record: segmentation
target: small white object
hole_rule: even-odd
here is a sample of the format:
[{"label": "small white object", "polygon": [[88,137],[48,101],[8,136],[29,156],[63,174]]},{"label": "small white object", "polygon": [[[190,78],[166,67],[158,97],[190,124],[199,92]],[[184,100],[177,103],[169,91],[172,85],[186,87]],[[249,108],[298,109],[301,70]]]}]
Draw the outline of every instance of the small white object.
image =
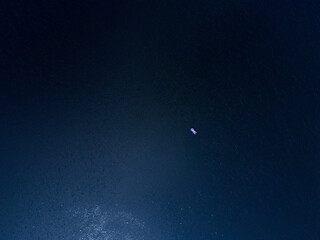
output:
[{"label": "small white object", "polygon": [[197,133],[197,131],[193,128],[191,128],[190,130],[195,136]]}]

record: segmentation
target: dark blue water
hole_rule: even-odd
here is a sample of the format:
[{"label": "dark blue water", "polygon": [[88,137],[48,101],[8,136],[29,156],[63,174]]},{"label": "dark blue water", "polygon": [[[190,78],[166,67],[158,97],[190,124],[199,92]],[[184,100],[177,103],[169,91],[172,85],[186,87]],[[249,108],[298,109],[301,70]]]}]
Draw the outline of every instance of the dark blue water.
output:
[{"label": "dark blue water", "polygon": [[[141,239],[170,240],[186,239],[265,240],[274,239],[319,240],[320,210],[319,202],[320,170],[319,160],[320,120],[319,46],[320,4],[316,1],[112,1],[52,1],[48,0],[26,1],[11,0],[0,2],[0,239],[9,240],[59,239],[96,240],[116,239],[135,240]],[[190,132],[193,127],[197,134]]]}]

